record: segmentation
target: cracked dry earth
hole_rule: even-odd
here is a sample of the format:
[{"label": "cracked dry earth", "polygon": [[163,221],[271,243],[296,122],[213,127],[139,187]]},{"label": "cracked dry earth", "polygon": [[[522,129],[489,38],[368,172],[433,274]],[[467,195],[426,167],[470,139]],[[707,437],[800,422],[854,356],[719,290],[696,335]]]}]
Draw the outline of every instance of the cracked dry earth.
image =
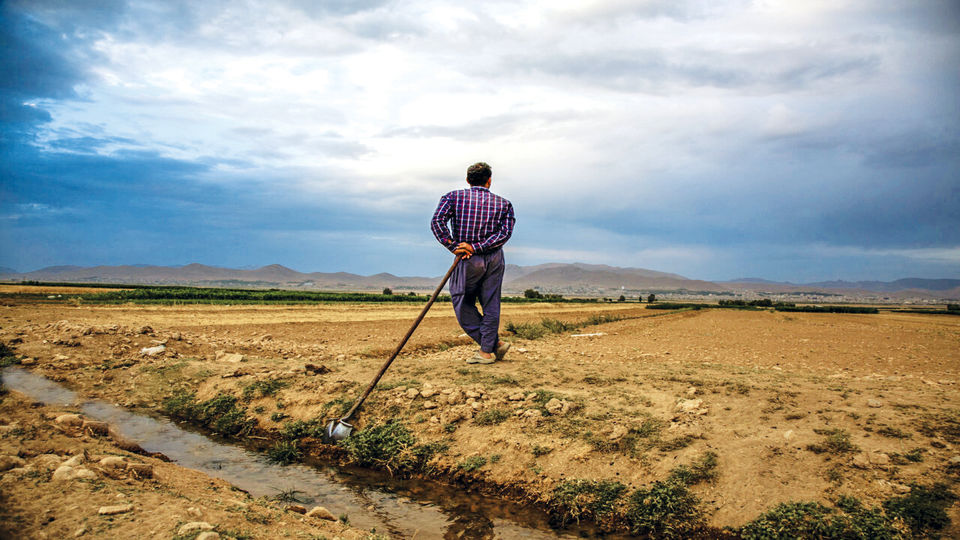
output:
[{"label": "cracked dry earth", "polygon": [[[666,477],[671,469],[713,452],[717,457],[717,479],[694,487],[711,526],[739,526],[783,501],[828,501],[847,493],[872,506],[919,483],[957,482],[960,470],[960,317],[888,313],[875,315],[716,310],[662,313],[633,304],[504,304],[503,322],[532,322],[547,317],[576,322],[598,313],[622,316],[622,320],[534,340],[505,336],[514,346],[505,361],[486,367],[465,364],[473,349],[458,327],[447,304],[435,306],[365,405],[358,419],[358,427],[399,420],[422,442],[444,441],[447,449],[433,459],[440,478],[546,502],[555,487],[568,479],[616,480],[633,489]],[[281,429],[286,421],[329,417],[359,394],[418,313],[418,305],[335,304],[311,306],[83,306],[12,304],[0,307],[0,339],[26,358],[23,366],[89,395],[134,408],[157,410],[176,388],[188,389],[204,400],[225,392],[238,397],[259,381],[280,381],[269,395],[250,392],[245,406],[261,430]],[[839,453],[812,451],[837,429],[847,434],[853,447]],[[945,535],[960,535],[957,504],[947,510],[954,523]],[[479,456],[486,463],[467,474],[462,465]]]}]

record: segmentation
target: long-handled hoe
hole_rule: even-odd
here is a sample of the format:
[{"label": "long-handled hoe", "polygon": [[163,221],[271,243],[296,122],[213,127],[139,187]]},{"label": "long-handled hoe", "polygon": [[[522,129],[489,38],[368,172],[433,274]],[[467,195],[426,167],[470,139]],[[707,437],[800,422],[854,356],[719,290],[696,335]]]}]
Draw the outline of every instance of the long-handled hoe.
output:
[{"label": "long-handled hoe", "polygon": [[458,255],[453,263],[411,327],[388,359],[383,365],[360,397],[346,413],[338,419],[330,420],[326,426],[325,437],[328,441],[337,441],[349,438],[354,428],[348,421],[366,399],[417,328],[449,279],[462,257]]}]

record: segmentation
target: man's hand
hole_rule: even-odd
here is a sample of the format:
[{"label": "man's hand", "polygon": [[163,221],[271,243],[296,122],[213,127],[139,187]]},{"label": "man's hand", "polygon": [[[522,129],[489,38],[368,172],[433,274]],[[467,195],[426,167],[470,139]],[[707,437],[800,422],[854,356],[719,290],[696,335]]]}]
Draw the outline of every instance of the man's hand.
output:
[{"label": "man's hand", "polygon": [[461,255],[463,259],[469,259],[474,253],[473,247],[469,243],[461,242],[456,247],[454,250],[454,254]]}]

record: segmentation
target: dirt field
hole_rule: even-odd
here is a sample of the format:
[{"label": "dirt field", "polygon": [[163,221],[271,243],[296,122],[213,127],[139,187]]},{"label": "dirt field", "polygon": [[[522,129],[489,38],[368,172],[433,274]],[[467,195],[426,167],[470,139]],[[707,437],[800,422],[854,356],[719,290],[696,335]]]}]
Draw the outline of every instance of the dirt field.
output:
[{"label": "dirt field", "polygon": [[[635,304],[504,305],[503,321],[534,322],[546,317],[578,322],[600,312],[628,318],[533,340],[505,336],[514,346],[504,362],[488,366],[466,365],[473,350],[445,305],[436,305],[365,406],[357,422],[361,429],[396,419],[422,444],[441,443],[422,474],[555,506],[569,487],[587,481],[620,482],[628,493],[668,478],[678,465],[693,467],[715,455],[714,477],[690,485],[708,525],[738,527],[785,501],[816,501],[831,507],[842,494],[855,497],[869,508],[941,481],[954,487],[960,475],[960,317],[896,314],[862,315],[713,310],[674,313],[649,310]],[[318,306],[200,306],[178,307],[15,305],[0,307],[0,339],[28,359],[25,366],[89,395],[130,407],[157,410],[181,388],[199,403],[225,393],[237,398],[260,433],[277,433],[292,421],[328,418],[354,400],[407,329],[421,306],[335,304]],[[587,504],[600,496],[588,495],[577,509],[614,523],[620,514]],[[959,537],[957,504],[946,510],[953,522],[940,534]],[[166,349],[151,356],[140,350],[160,345]],[[306,438],[299,443],[305,450],[321,448]]]}]

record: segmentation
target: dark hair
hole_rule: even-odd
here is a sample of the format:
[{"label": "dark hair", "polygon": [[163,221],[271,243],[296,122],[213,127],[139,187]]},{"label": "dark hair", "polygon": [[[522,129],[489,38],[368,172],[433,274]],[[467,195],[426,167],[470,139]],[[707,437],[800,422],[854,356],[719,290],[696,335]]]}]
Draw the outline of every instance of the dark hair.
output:
[{"label": "dark hair", "polygon": [[483,186],[492,175],[492,169],[486,162],[478,162],[468,167],[467,172],[467,180],[470,185],[475,186]]}]

